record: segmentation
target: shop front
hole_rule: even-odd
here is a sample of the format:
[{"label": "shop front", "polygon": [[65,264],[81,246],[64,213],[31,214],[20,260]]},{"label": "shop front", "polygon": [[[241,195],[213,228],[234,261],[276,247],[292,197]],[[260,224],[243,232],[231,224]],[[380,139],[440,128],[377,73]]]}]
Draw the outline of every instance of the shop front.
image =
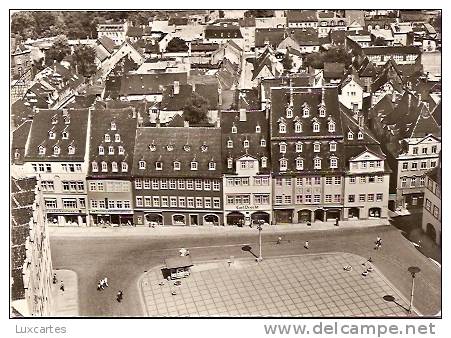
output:
[{"label": "shop front", "polygon": [[53,226],[87,226],[87,217],[86,213],[81,210],[72,211],[70,210],[58,210],[48,210],[46,214],[46,220],[48,225]]},{"label": "shop front", "polygon": [[271,222],[271,209],[264,209],[259,205],[237,205],[225,211],[225,225],[242,226],[251,226],[258,223],[262,222],[270,224]]},{"label": "shop front", "polygon": [[293,223],[293,209],[277,209],[275,210],[274,211],[274,215],[276,224],[285,223]]},{"label": "shop front", "polygon": [[112,226],[116,227],[119,226],[134,226],[133,214],[133,210],[92,210],[90,214],[92,224],[95,226],[105,227]]}]

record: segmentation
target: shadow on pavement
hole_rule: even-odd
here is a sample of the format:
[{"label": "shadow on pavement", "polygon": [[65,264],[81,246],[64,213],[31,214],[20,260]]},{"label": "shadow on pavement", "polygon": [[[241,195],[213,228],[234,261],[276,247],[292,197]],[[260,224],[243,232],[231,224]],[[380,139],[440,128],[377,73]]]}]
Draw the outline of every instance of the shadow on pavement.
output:
[{"label": "shadow on pavement", "polygon": [[257,255],[252,252],[252,247],[248,245],[243,246],[241,249],[243,250],[241,251],[246,251],[250,253],[256,258],[258,257]]},{"label": "shadow on pavement", "polygon": [[408,308],[405,307],[396,301],[395,297],[391,295],[386,295],[382,297],[384,298],[383,299],[388,302],[392,302],[402,308],[406,311],[408,311]]}]

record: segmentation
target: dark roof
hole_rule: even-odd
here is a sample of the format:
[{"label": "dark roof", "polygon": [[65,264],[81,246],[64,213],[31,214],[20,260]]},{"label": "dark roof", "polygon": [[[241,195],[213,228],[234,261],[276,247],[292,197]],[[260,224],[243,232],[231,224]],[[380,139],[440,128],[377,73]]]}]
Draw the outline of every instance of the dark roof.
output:
[{"label": "dark roof", "polygon": [[[26,245],[27,239],[30,235],[29,223],[33,216],[33,205],[36,199],[35,188],[37,183],[36,178],[24,178],[18,180],[11,178],[11,253],[11,275],[12,279],[11,294],[12,301],[25,298],[25,291],[23,277],[24,264],[27,256]],[[33,262],[37,264],[39,262]]]},{"label": "dark roof", "polygon": [[324,62],[324,77],[327,78],[342,78],[344,74],[345,68],[345,64],[343,63],[329,62]]},{"label": "dark roof", "polygon": [[[347,145],[358,145],[379,144],[379,142],[373,134],[365,125],[359,126],[358,122],[353,118],[353,114],[351,110],[350,110],[342,104],[340,104],[341,119],[342,127],[345,143]],[[348,140],[347,135],[348,132],[353,132],[354,136],[353,140]],[[359,131],[363,133],[363,139],[359,140],[357,136]]]},{"label": "dark roof", "polygon": [[288,23],[293,22],[317,22],[318,20],[317,16],[317,12],[314,10],[288,10],[286,15]]},{"label": "dark roof", "polygon": [[415,137],[424,137],[431,134],[435,136],[440,136],[440,128],[437,122],[429,111],[427,105],[423,103],[419,114],[416,122],[412,128],[412,132],[410,137],[414,138]]},{"label": "dark roof", "polygon": [[[83,161],[85,156],[88,119],[88,109],[75,109],[65,110],[41,110],[34,116],[31,128],[28,145],[25,154],[25,161]],[[39,155],[39,146],[45,147],[46,151],[45,155]],[[60,150],[60,155],[54,155],[54,146],[59,146]],[[69,146],[75,147],[75,153],[71,156],[68,151]],[[54,132],[55,138],[50,139],[50,132]],[[63,132],[67,132],[67,139],[63,139]]]},{"label": "dark roof", "polygon": [[[115,109],[93,110],[91,113],[91,121],[90,144],[89,159],[90,163],[88,175],[91,177],[130,177],[130,174],[133,162],[133,154],[135,143],[135,133],[137,125],[137,121],[136,114],[133,114],[134,108],[123,108],[121,109]],[[98,162],[99,172],[92,172],[92,161]],[[108,168],[108,172],[101,172],[101,162],[107,162]],[[126,162],[128,166],[127,172],[121,172],[121,162]],[[116,162],[118,166],[118,172],[112,172],[112,162]],[[109,146],[114,146],[114,154],[110,155],[108,151]],[[103,146],[105,150],[103,155],[99,155],[99,146]],[[118,149],[119,145],[124,148],[124,155],[119,154]],[[120,134],[120,142],[115,142],[115,134]],[[107,133],[110,136],[111,142],[104,141]],[[116,130],[112,130],[112,121],[116,126]]]},{"label": "dark roof", "polygon": [[210,39],[216,39],[220,38],[223,39],[242,38],[240,27],[237,25],[228,24],[224,24],[219,26],[213,25],[208,25],[205,29],[205,38]]},{"label": "dark roof", "polygon": [[[199,127],[143,127],[137,129],[133,168],[133,176],[150,177],[221,177],[222,170],[221,159],[221,132],[219,128]],[[173,171],[173,161],[180,161],[182,168],[178,171]],[[198,162],[198,171],[190,170],[190,163],[194,160]],[[139,163],[142,159],[146,162],[146,170],[139,169]],[[156,170],[155,163],[159,161],[163,163],[163,170]],[[216,163],[216,170],[209,170],[209,163],[212,161]],[[167,146],[172,146],[173,150],[168,150]],[[152,145],[155,146],[155,151],[151,151]],[[202,146],[206,146],[205,151],[202,151]]]},{"label": "dark roof", "polygon": [[11,106],[11,117],[14,123],[14,125],[19,125],[24,121],[29,118],[33,116],[34,114],[33,110],[28,106],[26,105],[25,104],[24,100],[16,100]]},{"label": "dark roof", "polygon": [[128,37],[137,37],[139,38],[143,36],[144,31],[142,27],[140,26],[129,26],[126,35]]},{"label": "dark roof", "polygon": [[101,36],[101,37],[97,39],[98,43],[102,46],[111,54],[113,53],[116,47],[116,46],[113,40],[112,40],[106,36]]},{"label": "dark roof", "polygon": [[283,41],[286,36],[286,32],[284,28],[260,28],[255,30],[255,47],[263,47],[268,44],[275,48]]},{"label": "dark roof", "polygon": [[183,25],[187,25],[188,23],[188,18],[184,17],[170,17],[168,21],[168,25],[176,25],[178,26]]},{"label": "dark roof", "polygon": [[332,30],[329,32],[329,36],[332,44],[344,44],[346,40],[348,33],[347,31],[337,30]]},{"label": "dark roof", "polygon": [[385,56],[397,54],[421,54],[421,50],[418,47],[414,46],[372,46],[370,47],[362,47],[362,52],[366,55],[385,55]]},{"label": "dark roof", "polygon": [[162,100],[160,105],[160,109],[164,111],[179,111],[183,110],[184,104],[185,106],[186,101],[191,94],[192,93],[192,89],[191,85],[185,84],[187,85],[179,85],[179,92],[175,95],[174,87],[173,85],[165,86],[163,90]]},{"label": "dark roof", "polygon": [[175,83],[173,81],[177,81],[181,84],[187,84],[187,73],[186,72],[182,73],[169,73],[147,74],[127,74],[122,78],[121,83],[120,96],[137,95],[146,95],[158,93],[162,93],[164,86]]},{"label": "dark roof", "polygon": [[198,43],[192,43],[191,46],[191,52],[211,52],[215,51],[219,48],[219,44],[215,43],[200,43],[196,42]]},{"label": "dark roof", "polygon": [[235,98],[235,104],[238,110],[243,108],[249,110],[259,110],[261,106],[259,94],[259,90],[257,89],[244,89],[238,90],[237,88]]},{"label": "dark roof", "polygon": [[[240,111],[222,111],[221,116],[222,148],[222,159],[224,172],[234,173],[234,169],[228,169],[227,160],[230,158],[236,159],[244,155],[249,155],[259,160],[263,157],[267,158],[268,164],[267,168],[261,168],[261,172],[269,172],[270,168],[270,158],[269,147],[270,143],[269,134],[269,122],[264,111],[254,110],[256,111],[246,111],[246,121],[240,121]],[[243,141],[249,140],[249,148],[245,150]],[[266,147],[261,147],[260,142],[263,138],[266,142]],[[228,148],[227,143],[231,139],[233,143],[233,148]],[[260,126],[261,133],[256,133],[256,125]],[[232,126],[237,127],[237,133],[232,133]]]},{"label": "dark roof", "polygon": [[[11,160],[18,163],[22,162],[24,157],[26,144],[29,134],[31,128],[32,120],[28,120],[24,122],[13,131],[11,150]],[[19,155],[19,158],[16,158],[16,151]]]},{"label": "dark roof", "polygon": [[290,28],[289,32],[294,40],[301,46],[319,46],[320,42],[318,36],[318,32],[316,29],[312,28]]}]

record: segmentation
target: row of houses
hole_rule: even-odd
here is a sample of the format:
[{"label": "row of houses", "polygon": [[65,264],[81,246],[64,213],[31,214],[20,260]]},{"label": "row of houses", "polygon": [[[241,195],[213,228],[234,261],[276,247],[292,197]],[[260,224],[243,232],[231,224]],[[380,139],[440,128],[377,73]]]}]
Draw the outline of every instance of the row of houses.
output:
[{"label": "row of houses", "polygon": [[270,95],[265,109],[249,110],[244,108],[221,112],[220,123],[207,127],[157,125],[149,127],[143,126],[138,112],[133,107],[116,109],[87,109],[39,110],[32,119],[20,132],[26,145],[13,150],[14,171],[22,175],[39,175],[43,192],[47,223],[57,225],[99,225],[103,224],[134,225],[162,224],[169,225],[249,224],[259,218],[272,223],[290,223],[324,221],[335,219],[361,219],[387,217],[389,176],[390,171],[379,143],[364,125],[362,116],[355,120],[351,112],[339,103],[337,87],[308,87],[280,86],[270,88]]}]

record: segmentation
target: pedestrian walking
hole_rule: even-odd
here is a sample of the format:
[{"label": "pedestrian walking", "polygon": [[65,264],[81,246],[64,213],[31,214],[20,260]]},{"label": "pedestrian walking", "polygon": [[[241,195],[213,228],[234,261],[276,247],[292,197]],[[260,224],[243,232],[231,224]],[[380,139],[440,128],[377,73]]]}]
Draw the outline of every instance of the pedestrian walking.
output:
[{"label": "pedestrian walking", "polygon": [[309,241],[305,241],[304,247],[306,248],[304,249],[309,249]]},{"label": "pedestrian walking", "polygon": [[107,277],[104,278],[104,283],[105,287],[108,287],[109,286],[108,283]]},{"label": "pedestrian walking", "polygon": [[61,281],[60,286],[60,290],[64,292],[65,290],[64,284],[63,281]]},{"label": "pedestrian walking", "polygon": [[335,222],[335,226],[339,226],[339,218],[336,218]]},{"label": "pedestrian walking", "polygon": [[311,226],[311,221],[308,221],[307,224],[307,226]]},{"label": "pedestrian walking", "polygon": [[378,235],[375,243],[377,244],[381,241],[381,237],[379,236]]},{"label": "pedestrian walking", "polygon": [[120,302],[121,302],[123,298],[123,294],[122,290],[119,290],[117,294],[117,301]]},{"label": "pedestrian walking", "polygon": [[53,284],[56,284],[57,282],[57,277],[55,272],[53,275]]},{"label": "pedestrian walking", "polygon": [[99,282],[97,285],[97,290],[100,291],[102,290],[102,287],[100,281]]},{"label": "pedestrian walking", "polygon": [[281,244],[282,239],[283,238],[279,236],[277,240],[277,244]]}]

